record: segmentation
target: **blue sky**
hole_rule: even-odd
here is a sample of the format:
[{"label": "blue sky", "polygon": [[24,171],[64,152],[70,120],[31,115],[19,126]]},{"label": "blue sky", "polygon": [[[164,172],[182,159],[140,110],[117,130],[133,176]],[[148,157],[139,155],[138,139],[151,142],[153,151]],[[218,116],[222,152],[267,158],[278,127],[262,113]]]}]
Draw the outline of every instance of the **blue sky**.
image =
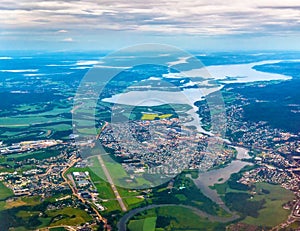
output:
[{"label": "blue sky", "polygon": [[168,44],[191,50],[299,50],[300,26],[300,1],[296,0],[279,1],[275,0],[234,0],[230,1],[210,0],[170,0],[166,1],[156,0],[141,1],[133,0],[129,1],[119,0],[87,0],[83,1],[71,0],[58,1],[52,0],[31,1],[27,0],[1,0],[0,5],[0,50],[10,49],[63,50],[109,50],[137,44],[151,42]]}]

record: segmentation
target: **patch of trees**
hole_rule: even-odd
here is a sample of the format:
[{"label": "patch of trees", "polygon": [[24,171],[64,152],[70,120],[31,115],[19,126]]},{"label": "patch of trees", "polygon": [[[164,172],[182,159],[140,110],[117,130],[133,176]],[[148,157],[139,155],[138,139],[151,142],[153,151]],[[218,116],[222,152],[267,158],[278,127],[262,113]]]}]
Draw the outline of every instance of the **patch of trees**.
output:
[{"label": "patch of trees", "polygon": [[234,173],[234,175],[233,173],[228,181],[228,184],[230,188],[238,190],[246,191],[250,189],[251,188],[247,185],[236,182],[243,176],[239,173]]},{"label": "patch of trees", "polygon": [[265,203],[265,200],[254,201],[250,201],[251,196],[247,193],[227,193],[225,196],[225,202],[227,206],[231,209],[240,213],[241,213],[242,217],[251,216],[256,218],[259,214],[259,210],[262,209]]},{"label": "patch of trees", "polygon": [[172,218],[169,216],[158,216],[156,222],[156,228],[164,228],[170,225]]}]

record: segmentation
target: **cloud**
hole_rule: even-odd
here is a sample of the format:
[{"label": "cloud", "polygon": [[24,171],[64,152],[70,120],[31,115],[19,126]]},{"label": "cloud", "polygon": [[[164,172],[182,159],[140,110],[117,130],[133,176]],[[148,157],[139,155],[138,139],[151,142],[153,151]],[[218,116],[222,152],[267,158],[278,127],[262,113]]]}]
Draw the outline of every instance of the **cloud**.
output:
[{"label": "cloud", "polygon": [[[135,0],[131,1],[119,0],[112,1],[106,0],[101,1],[87,0],[83,2],[75,0],[50,0],[32,1],[28,0],[16,1],[4,1],[0,1],[0,13],[1,27],[5,29],[26,29],[35,28],[36,30],[51,29],[60,33],[65,33],[69,30],[76,30],[80,31],[85,30],[121,30],[167,34],[180,33],[178,34],[196,35],[267,34],[299,33],[300,27],[300,2],[295,0],[278,1],[274,0],[257,0],[247,1],[233,0],[229,3],[223,0],[204,0],[200,1],[188,0],[170,0],[166,1],[148,0],[146,8],[144,2]],[[63,30],[59,28],[68,28]]]},{"label": "cloud", "polygon": [[67,33],[69,31],[65,30],[58,30],[57,33]]},{"label": "cloud", "polygon": [[66,38],[61,41],[65,42],[73,42],[74,41],[73,38],[69,37],[70,38]]}]

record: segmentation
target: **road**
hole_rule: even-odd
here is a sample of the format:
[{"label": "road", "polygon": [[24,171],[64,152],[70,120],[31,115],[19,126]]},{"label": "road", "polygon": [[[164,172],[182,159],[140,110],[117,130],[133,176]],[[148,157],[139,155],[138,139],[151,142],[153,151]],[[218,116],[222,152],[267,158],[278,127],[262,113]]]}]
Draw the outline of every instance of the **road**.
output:
[{"label": "road", "polygon": [[83,203],[85,202],[77,193],[76,189],[72,186],[72,182],[71,182],[65,177],[65,173],[78,161],[76,159],[72,159],[70,164],[69,165],[62,173],[62,177],[64,180],[69,186],[72,191],[73,195],[83,202]]},{"label": "road", "polygon": [[[62,172],[62,176],[65,182],[68,184],[72,191],[73,195],[79,199],[82,203],[86,203],[86,201],[77,193],[76,189],[72,186],[72,182],[71,182],[65,177],[65,173],[78,161],[75,159],[73,159],[67,168]],[[93,206],[91,206],[91,207],[96,214],[99,220],[103,222],[104,223],[104,227],[107,227],[107,219],[103,218],[96,208]],[[108,230],[110,229],[105,229]]]},{"label": "road", "polygon": [[69,231],[76,231],[76,227],[65,225],[56,225],[58,226],[54,226],[38,229],[35,231],[47,231],[57,228],[64,228]]},{"label": "road", "polygon": [[102,168],[107,180],[111,187],[120,206],[122,210],[122,211],[126,212],[127,210],[127,209],[117,189],[109,172],[103,160],[101,155],[97,155],[98,159]]}]

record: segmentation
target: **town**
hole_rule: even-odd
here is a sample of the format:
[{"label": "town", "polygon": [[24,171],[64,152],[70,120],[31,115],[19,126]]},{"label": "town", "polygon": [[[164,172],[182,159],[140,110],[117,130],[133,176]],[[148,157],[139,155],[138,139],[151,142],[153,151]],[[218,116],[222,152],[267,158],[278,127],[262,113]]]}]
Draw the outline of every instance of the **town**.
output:
[{"label": "town", "polygon": [[[137,173],[145,172],[150,173],[159,173],[167,175],[177,174],[186,169],[196,169],[203,171],[207,168],[217,167],[225,164],[234,158],[235,154],[235,149],[215,143],[212,148],[206,149],[208,142],[212,142],[212,138],[198,132],[194,129],[190,129],[181,125],[178,118],[171,119],[131,121],[128,123],[116,123],[107,125],[102,131],[99,138],[104,147],[112,150],[113,155],[121,161],[123,168],[127,171],[131,171]],[[207,156],[211,157],[206,159],[204,164],[202,160]]]},{"label": "town", "polygon": [[[171,119],[129,121],[129,123],[105,123],[98,138],[108,153],[120,162],[124,170],[130,173],[132,179],[144,173],[155,174],[159,173],[164,177],[175,176],[185,169],[201,170],[220,168],[235,159],[236,151],[231,144],[247,147],[253,144],[252,159],[247,160],[258,165],[255,169],[244,172],[238,182],[247,186],[260,182],[265,182],[279,185],[295,193],[296,199],[284,206],[291,210],[291,214],[286,222],[279,226],[284,228],[293,222],[300,220],[300,196],[299,191],[300,185],[299,166],[299,160],[295,154],[299,148],[299,142],[294,139],[296,135],[277,130],[268,129],[265,127],[263,131],[274,137],[270,142],[269,138],[262,142],[254,142],[248,143],[245,136],[240,140],[225,144],[214,143],[213,148],[207,149],[208,143],[212,142],[210,136],[198,132],[194,129],[183,126],[179,118],[169,118]],[[8,145],[1,143],[1,154],[13,160],[10,156],[32,151],[51,149],[61,150],[59,155],[39,160],[40,159],[33,158],[16,161],[14,171],[0,172],[0,180],[5,186],[13,191],[14,197],[7,199],[11,203],[22,196],[48,198],[59,193],[65,192],[69,195],[58,199],[57,203],[48,205],[48,210],[58,209],[62,206],[81,207],[94,218],[92,221],[76,226],[77,230],[92,230],[95,226],[100,225],[110,230],[108,220],[101,215],[108,208],[102,203],[106,201],[99,197],[99,192],[88,171],[74,171],[68,172],[70,168],[81,169],[89,168],[90,164],[86,159],[82,159],[76,145],[83,147],[87,146],[92,147],[95,140],[88,139],[79,142],[74,140],[75,135],[71,135],[68,143],[57,140],[24,141],[19,143]],[[236,126],[237,120],[229,119],[228,127]],[[239,110],[231,106],[232,113],[237,116]],[[205,156],[209,156],[208,160],[203,167],[202,161]],[[26,170],[20,170],[27,165],[36,166]],[[276,148],[272,152],[271,145],[275,143]],[[259,127],[263,125],[258,123],[257,132],[261,133]]]}]

